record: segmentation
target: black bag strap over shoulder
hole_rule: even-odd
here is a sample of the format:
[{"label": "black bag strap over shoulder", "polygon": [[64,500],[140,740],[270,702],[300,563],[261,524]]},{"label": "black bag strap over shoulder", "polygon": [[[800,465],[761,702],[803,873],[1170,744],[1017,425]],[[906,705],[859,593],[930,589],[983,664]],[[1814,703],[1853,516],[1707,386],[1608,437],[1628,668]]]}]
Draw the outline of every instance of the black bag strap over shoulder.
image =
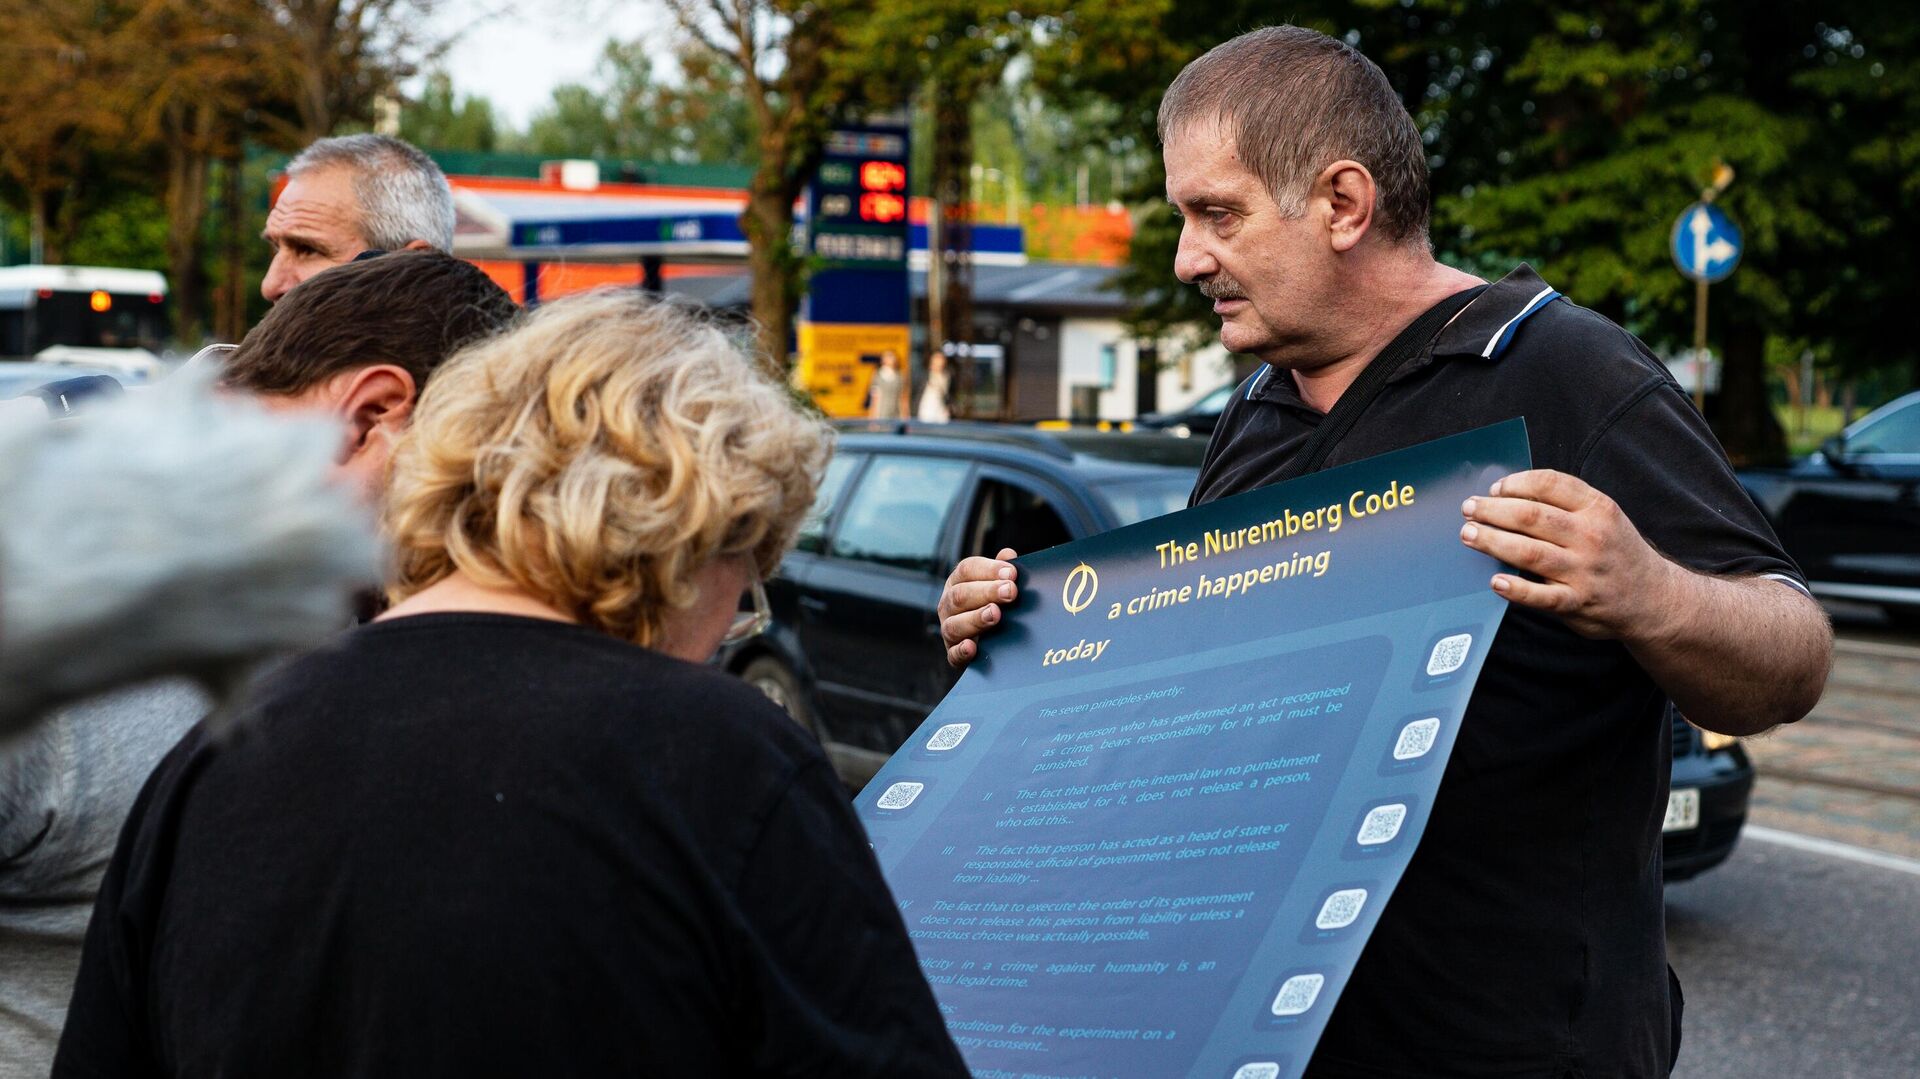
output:
[{"label": "black bag strap over shoulder", "polygon": [[1282,473],[1279,479],[1294,479],[1320,470],[1331,452],[1378,396],[1394,373],[1429,345],[1446,324],[1489,286],[1482,284],[1445,298],[1418,317],[1383,349],[1346,390]]}]

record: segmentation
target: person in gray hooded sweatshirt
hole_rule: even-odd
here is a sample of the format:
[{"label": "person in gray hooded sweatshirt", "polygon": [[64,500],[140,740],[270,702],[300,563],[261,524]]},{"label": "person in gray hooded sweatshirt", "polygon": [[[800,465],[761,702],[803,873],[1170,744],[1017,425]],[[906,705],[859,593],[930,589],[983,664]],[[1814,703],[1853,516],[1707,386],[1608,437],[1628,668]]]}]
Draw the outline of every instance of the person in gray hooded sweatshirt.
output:
[{"label": "person in gray hooded sweatshirt", "polygon": [[[65,1015],[95,893],[129,808],[153,766],[188,728],[241,688],[264,659],[310,647],[347,624],[353,591],[378,582],[380,561],[366,510],[382,484],[388,449],[409,420],[419,386],[457,347],[505,327],[517,313],[509,297],[472,265],[436,252],[403,252],[329,269],[290,293],[215,372],[184,372],[158,387],[60,423],[0,420],[0,1079],[47,1074]],[[215,376],[229,393],[208,391]]]}]

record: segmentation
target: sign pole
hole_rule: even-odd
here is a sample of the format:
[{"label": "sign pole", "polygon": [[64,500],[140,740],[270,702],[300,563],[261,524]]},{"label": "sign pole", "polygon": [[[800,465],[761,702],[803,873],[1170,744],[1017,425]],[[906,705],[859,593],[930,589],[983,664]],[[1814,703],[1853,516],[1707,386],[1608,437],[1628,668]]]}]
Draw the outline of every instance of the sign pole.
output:
[{"label": "sign pole", "polygon": [[1703,279],[1696,282],[1696,312],[1693,341],[1695,378],[1694,399],[1697,409],[1704,415],[1705,385],[1707,356],[1708,293],[1710,285]]},{"label": "sign pole", "polygon": [[1704,415],[1708,356],[1707,346],[1708,292],[1710,284],[1728,276],[1738,263],[1742,245],[1739,229],[1713,203],[1734,179],[1734,169],[1722,162],[1715,162],[1710,184],[1701,191],[1699,201],[1684,210],[1674,224],[1670,240],[1670,248],[1675,262],[1682,274],[1696,283],[1696,306],[1693,345],[1693,397],[1696,408]]}]

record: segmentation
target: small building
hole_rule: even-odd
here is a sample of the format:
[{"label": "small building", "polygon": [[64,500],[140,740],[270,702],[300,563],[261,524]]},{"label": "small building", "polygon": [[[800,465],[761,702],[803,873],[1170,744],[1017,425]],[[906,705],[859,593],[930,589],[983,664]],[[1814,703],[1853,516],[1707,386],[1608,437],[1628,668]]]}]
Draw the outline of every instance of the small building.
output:
[{"label": "small building", "polygon": [[[1120,267],[1031,261],[1016,265],[978,265],[973,270],[974,354],[967,412],[975,417],[1025,421],[1056,419],[1124,421],[1148,412],[1178,410],[1236,377],[1232,357],[1215,342],[1197,351],[1174,341],[1140,341],[1125,322],[1133,304],[1118,285]],[[748,281],[743,273],[717,275],[681,275],[668,279],[667,291],[744,317],[748,304]],[[913,344],[915,385],[924,378],[927,276],[923,268],[911,271],[915,320]]]}]

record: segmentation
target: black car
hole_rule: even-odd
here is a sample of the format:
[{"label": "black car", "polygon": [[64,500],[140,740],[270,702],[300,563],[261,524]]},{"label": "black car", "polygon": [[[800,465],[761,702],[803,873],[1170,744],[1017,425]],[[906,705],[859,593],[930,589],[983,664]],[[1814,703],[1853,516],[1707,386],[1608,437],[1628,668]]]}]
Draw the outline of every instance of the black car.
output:
[{"label": "black car", "polygon": [[1185,507],[1205,443],[1156,435],[1037,430],[984,424],[856,424],[843,426],[837,450],[794,547],[767,588],[775,619],[768,633],[722,653],[720,663],[755,685],[821,738],[844,779],[863,783],[932,710],[958,677],[944,660],[935,610],[945,579],[960,558],[1011,547],[1022,555]]},{"label": "black car", "polygon": [[1824,444],[1819,451],[1783,469],[1742,469],[1737,475],[1769,519],[1788,553],[1797,561],[1816,595],[1879,604],[1895,622],[1920,627],[1920,392],[1913,392],[1875,410]]},{"label": "black car", "polygon": [[125,376],[103,368],[30,361],[0,361],[0,401],[35,393],[49,384],[90,376],[112,378],[117,382],[126,381]]},{"label": "black car", "polygon": [[1724,862],[1732,852],[1747,815],[1749,798],[1755,779],[1755,771],[1737,739],[1692,727],[1676,709],[1668,708],[1673,744],[1669,802],[1663,826],[1663,853],[1664,879],[1670,882],[1685,880]]},{"label": "black car", "polygon": [[1143,429],[1163,431],[1177,437],[1194,437],[1203,442],[1212,434],[1227,403],[1238,388],[1238,383],[1229,383],[1208,393],[1187,407],[1178,411],[1149,413],[1139,416],[1134,422],[1135,426]]}]

